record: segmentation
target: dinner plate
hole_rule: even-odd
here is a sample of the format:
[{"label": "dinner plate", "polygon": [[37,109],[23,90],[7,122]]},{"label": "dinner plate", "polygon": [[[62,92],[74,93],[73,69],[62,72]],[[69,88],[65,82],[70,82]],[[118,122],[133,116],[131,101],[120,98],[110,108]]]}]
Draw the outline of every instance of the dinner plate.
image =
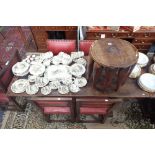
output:
[{"label": "dinner plate", "polygon": [[58,87],[58,92],[61,94],[65,94],[69,93],[69,89],[68,86],[64,85],[62,85]]},{"label": "dinner plate", "polygon": [[29,84],[28,80],[24,79],[18,79],[20,80],[16,80],[11,86],[11,88],[12,92],[17,93],[21,93],[25,92],[27,84],[28,86]]},{"label": "dinner plate", "polygon": [[43,95],[47,95],[51,93],[51,89],[50,86],[46,86],[41,88],[41,92]]},{"label": "dinner plate", "polygon": [[30,74],[34,75],[35,76],[41,76],[45,71],[45,66],[43,64],[39,63],[38,64],[32,65],[31,66],[29,70]]},{"label": "dinner plate", "polygon": [[35,84],[31,85],[30,84],[26,86],[26,93],[30,95],[34,95],[35,94],[39,91],[39,87]]},{"label": "dinner plate", "polygon": [[139,57],[137,63],[138,65],[139,63],[140,67],[144,67],[148,64],[149,60],[148,56],[143,53],[139,52],[137,53],[139,53]]},{"label": "dinner plate", "polygon": [[155,92],[155,75],[149,73],[145,73],[141,75],[138,81],[139,86],[144,90],[148,92]]},{"label": "dinner plate", "polygon": [[82,77],[80,78],[76,78],[74,81],[75,85],[79,86],[77,87],[82,87],[86,86],[87,82],[86,78]]},{"label": "dinner plate", "polygon": [[135,65],[135,66],[131,72],[129,76],[131,78],[136,78],[140,76],[141,72],[141,67],[139,65]]},{"label": "dinner plate", "polygon": [[80,77],[84,74],[86,70],[85,67],[81,64],[76,63],[74,64],[70,67],[70,73],[76,77]]},{"label": "dinner plate", "polygon": [[28,74],[30,65],[28,63],[24,62],[18,62],[12,67],[12,71],[14,75],[23,76]]}]

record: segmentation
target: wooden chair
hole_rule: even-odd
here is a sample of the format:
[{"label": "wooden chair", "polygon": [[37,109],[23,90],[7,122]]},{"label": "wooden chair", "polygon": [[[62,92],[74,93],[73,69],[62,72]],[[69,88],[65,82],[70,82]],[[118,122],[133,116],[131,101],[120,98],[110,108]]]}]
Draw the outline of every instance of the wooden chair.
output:
[{"label": "wooden chair", "polygon": [[13,52],[11,58],[7,64],[0,70],[0,106],[4,108],[8,108],[8,110],[11,110],[15,105],[17,109],[20,110],[22,109],[23,111],[23,107],[18,104],[15,99],[6,95],[7,89],[14,75],[13,75],[12,71],[12,67],[16,62],[20,61],[20,57],[18,51],[14,51],[16,52]]},{"label": "wooden chair", "polygon": [[[41,98],[37,98],[32,101],[36,103],[36,105],[37,105],[41,108],[45,116],[45,118],[48,122],[63,121],[69,121],[65,120],[52,120],[50,119],[50,115],[55,114],[63,114],[70,115],[71,118],[72,119],[68,120],[74,122],[75,121],[75,117],[74,106],[75,104],[72,103],[72,98],[55,98],[48,100],[50,99]],[[48,50],[53,52],[54,56],[55,55],[62,51],[67,53],[69,54],[74,51],[76,51],[76,41],[74,40],[47,40],[47,46]]]},{"label": "wooden chair", "polygon": [[80,40],[79,43],[79,50],[84,52],[86,56],[89,55],[89,51],[90,47],[95,40]]},{"label": "wooden chair", "polygon": [[[45,118],[46,121],[49,122],[60,122],[69,121],[74,122],[75,120],[75,114],[74,110],[75,108],[75,104],[72,103],[72,99],[70,98],[54,98],[50,99],[40,98],[36,98],[35,100],[31,100],[33,101],[40,107],[44,114]],[[66,120],[64,119],[58,120],[54,119],[50,119],[50,115],[54,115],[52,114],[58,114],[69,115],[70,117],[70,118]]]},{"label": "wooden chair", "polygon": [[50,39],[48,40],[47,41],[47,48],[48,50],[53,52],[54,56],[55,55],[62,51],[69,54],[72,52],[76,51],[76,40],[60,40]]},{"label": "wooden chair", "polygon": [[[106,99],[104,98],[100,99],[96,99],[94,98],[90,99],[86,98],[88,99],[78,99],[76,103],[76,121],[78,122],[97,123],[104,123],[106,117],[109,113],[114,105],[118,102],[122,102],[122,100],[120,99]],[[82,120],[80,116],[82,115],[90,116],[94,119],[90,119]]]}]

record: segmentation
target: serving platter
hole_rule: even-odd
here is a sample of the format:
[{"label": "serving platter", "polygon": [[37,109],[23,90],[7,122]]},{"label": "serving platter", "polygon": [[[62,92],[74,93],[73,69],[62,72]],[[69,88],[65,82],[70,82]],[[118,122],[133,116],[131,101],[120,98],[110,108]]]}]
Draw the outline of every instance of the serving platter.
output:
[{"label": "serving platter", "polygon": [[27,84],[28,86],[29,84],[29,83],[27,79],[18,79],[20,80],[16,80],[13,84],[12,82],[11,88],[12,92],[17,93],[21,93],[25,92]]},{"label": "serving platter", "polygon": [[69,73],[69,69],[70,67],[66,65],[60,65],[54,66],[56,65],[52,65],[47,68],[45,73],[44,74],[45,78],[46,77],[51,81],[60,80],[64,80],[72,77],[73,76]]},{"label": "serving platter", "polygon": [[141,88],[145,91],[150,92],[155,92],[155,75],[149,73],[145,73],[143,74],[142,74],[138,80],[138,84],[140,87]]}]

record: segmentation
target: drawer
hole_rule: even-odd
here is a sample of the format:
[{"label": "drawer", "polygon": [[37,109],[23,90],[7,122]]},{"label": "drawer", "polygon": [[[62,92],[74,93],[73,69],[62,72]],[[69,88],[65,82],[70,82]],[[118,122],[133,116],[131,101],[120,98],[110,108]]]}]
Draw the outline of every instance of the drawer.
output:
[{"label": "drawer", "polygon": [[155,37],[155,33],[148,32],[142,33],[138,33],[137,32],[133,33],[134,38],[135,37],[139,37],[143,38],[143,37],[147,38],[151,37]]},{"label": "drawer", "polygon": [[135,38],[133,41],[133,43],[143,43],[141,44],[148,43],[154,43],[155,42],[155,38]]},{"label": "drawer", "polygon": [[89,39],[92,40],[92,39],[95,40],[100,39],[102,35],[106,37],[107,38],[108,37],[106,33],[102,32],[104,33],[100,32],[92,32],[94,33],[88,32],[86,35],[86,37],[89,41]]},{"label": "drawer", "polygon": [[140,50],[141,49],[147,49],[148,50],[152,44],[148,43],[149,44],[144,43],[146,44],[133,43],[133,44],[136,48]]}]

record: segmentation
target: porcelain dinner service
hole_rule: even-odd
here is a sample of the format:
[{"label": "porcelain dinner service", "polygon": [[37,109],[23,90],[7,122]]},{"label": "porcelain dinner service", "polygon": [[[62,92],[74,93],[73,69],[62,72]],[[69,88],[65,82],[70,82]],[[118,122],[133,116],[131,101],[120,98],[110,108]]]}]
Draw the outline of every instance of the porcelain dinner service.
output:
[{"label": "porcelain dinner service", "polygon": [[62,52],[55,56],[52,55],[54,54],[50,51],[45,53],[39,54],[35,54],[29,55],[21,62],[16,63],[12,68],[12,71],[14,75],[19,76],[23,76],[24,78],[25,79],[20,79],[16,81],[12,84],[11,89],[14,93],[21,93],[25,92],[29,95],[33,95],[39,92],[40,91],[42,95],[47,95],[51,93],[53,89],[53,91],[57,91],[61,94],[66,94],[70,92],[75,93],[79,92],[80,91],[80,87],[84,87],[87,83],[87,80],[83,77],[81,76],[85,73],[86,69],[85,68],[87,61],[83,58],[84,54],[82,51],[76,52],[74,52],[70,55],[66,53]]}]

